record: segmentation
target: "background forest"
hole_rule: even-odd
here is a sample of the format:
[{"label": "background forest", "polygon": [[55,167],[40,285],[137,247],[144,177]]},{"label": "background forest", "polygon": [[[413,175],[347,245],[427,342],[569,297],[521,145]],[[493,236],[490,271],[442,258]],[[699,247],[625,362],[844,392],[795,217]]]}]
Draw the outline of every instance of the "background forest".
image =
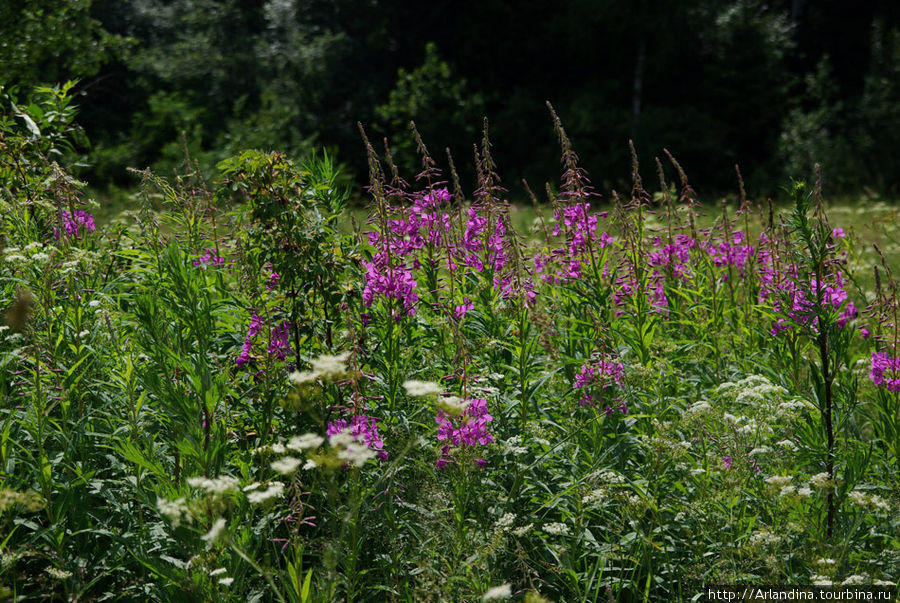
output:
[{"label": "background forest", "polygon": [[390,136],[399,163],[409,171],[417,162],[407,124],[414,119],[426,143],[451,149],[467,183],[473,175],[471,143],[478,138],[482,115],[491,120],[495,154],[510,183],[529,176],[542,183],[556,153],[552,129],[521,127],[545,122],[545,100],[553,101],[589,171],[603,188],[621,183],[603,180],[628,174],[627,140],[632,138],[643,160],[670,149],[704,191],[733,190],[733,164],[739,163],[752,193],[776,192],[787,177],[809,177],[814,160],[821,163],[829,192],[896,192],[900,179],[900,154],[894,152],[900,133],[900,8],[890,0],[859,3],[798,0],[765,3],[758,0],[502,1],[405,3],[380,0],[10,0],[0,4],[0,83],[5,93],[26,104],[35,86],[74,80],[80,123],[85,131],[82,176],[97,186],[135,184],[126,167],[151,167],[166,175],[185,157],[181,132],[191,155],[211,171],[216,162],[245,148],[278,149],[298,158],[317,146],[328,147],[343,165],[343,171],[361,183],[367,170],[355,122],[363,121],[376,137]]}]

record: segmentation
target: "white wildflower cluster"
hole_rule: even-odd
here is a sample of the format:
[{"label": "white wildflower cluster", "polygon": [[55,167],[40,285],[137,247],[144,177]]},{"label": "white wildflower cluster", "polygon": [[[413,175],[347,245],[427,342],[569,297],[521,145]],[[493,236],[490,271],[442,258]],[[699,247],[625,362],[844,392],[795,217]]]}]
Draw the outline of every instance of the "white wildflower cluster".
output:
[{"label": "white wildflower cluster", "polygon": [[75,272],[79,267],[80,261],[76,259],[64,262],[61,267],[61,272],[63,275]]},{"label": "white wildflower cluster", "polygon": [[534,525],[532,522],[527,524],[511,530],[511,533],[515,536],[520,538],[524,536],[528,533],[533,529]]},{"label": "white wildflower cluster", "polygon": [[583,506],[593,506],[597,505],[607,498],[607,490],[603,488],[599,488],[594,490],[583,496],[582,501]]},{"label": "white wildflower cluster", "polygon": [[499,533],[506,532],[510,530],[514,524],[517,517],[515,513],[506,513],[499,519],[497,521],[495,525],[495,530]]},{"label": "white wildflower cluster", "polygon": [[613,470],[606,469],[600,470],[589,475],[589,479],[602,484],[620,484],[625,483],[625,478],[619,473]]},{"label": "white wildflower cluster", "polygon": [[753,546],[763,547],[776,545],[780,541],[780,537],[776,534],[767,530],[759,530],[752,534],[749,539],[749,543]]},{"label": "white wildflower cluster", "polygon": [[831,567],[836,565],[836,560],[832,558],[821,558],[816,560],[815,564],[826,567]]},{"label": "white wildflower cluster", "polygon": [[53,567],[47,567],[46,573],[55,579],[60,580],[66,580],[72,576],[72,572]]},{"label": "white wildflower cluster", "polygon": [[767,484],[776,488],[781,488],[791,483],[794,477],[790,476],[783,476],[775,475],[769,477],[764,480]]},{"label": "white wildflower cluster", "polygon": [[700,400],[693,403],[685,412],[686,415],[693,416],[701,415],[713,410],[709,402],[705,400]]},{"label": "white wildflower cluster", "polygon": [[156,506],[159,514],[168,520],[174,528],[180,527],[182,520],[186,519],[189,524],[192,519],[184,497],[173,501],[160,497],[157,499]]},{"label": "white wildflower cluster", "polygon": [[750,457],[762,456],[773,453],[773,449],[768,446],[759,446],[752,449],[749,454]]},{"label": "white wildflower cluster", "polygon": [[779,403],[775,409],[775,417],[781,419],[790,419],[796,417],[799,413],[801,411],[807,408],[807,403],[801,399],[796,398]]},{"label": "white wildflower cluster", "polygon": [[435,397],[442,393],[442,388],[436,383],[427,381],[413,380],[408,380],[403,383],[403,385],[408,395],[412,397]]},{"label": "white wildflower cluster", "polygon": [[274,481],[269,483],[263,490],[262,484],[256,483],[251,484],[243,489],[246,494],[248,501],[252,504],[262,504],[280,497],[284,494],[284,485],[282,482]]},{"label": "white wildflower cluster", "polygon": [[567,536],[571,534],[569,527],[565,523],[559,522],[551,522],[543,526],[543,531],[551,535]]},{"label": "white wildflower cluster", "polygon": [[751,375],[736,382],[727,381],[719,385],[714,391],[717,395],[738,395],[741,391],[753,390],[757,388],[770,388],[775,386],[765,377],[760,375]]},{"label": "white wildflower cluster", "polygon": [[286,456],[274,461],[270,465],[273,470],[282,475],[290,475],[297,471],[303,461],[301,459],[291,456]]},{"label": "white wildflower cluster", "polygon": [[310,449],[316,449],[324,443],[324,438],[318,434],[312,433],[307,433],[292,437],[286,446],[290,449],[296,452],[303,452]]},{"label": "white wildflower cluster", "polygon": [[887,501],[878,495],[867,492],[858,488],[856,488],[848,494],[848,497],[853,504],[860,507],[869,507],[878,510],[888,511],[890,507]]},{"label": "white wildflower cluster", "polygon": [[815,574],[810,577],[810,581],[813,586],[833,586],[833,581],[827,576]]},{"label": "white wildflower cluster", "polygon": [[336,449],[338,458],[347,462],[354,467],[362,467],[369,460],[375,458],[377,453],[366,444],[357,442],[353,435],[349,433],[349,430],[345,430],[331,436],[329,444]]},{"label": "white wildflower cluster", "polygon": [[798,446],[790,440],[786,439],[778,442],[775,445],[780,448],[790,451],[798,451]]},{"label": "white wildflower cluster", "polygon": [[493,587],[487,590],[482,597],[482,601],[489,601],[504,600],[510,598],[512,595],[510,584],[505,584]]},{"label": "white wildflower cluster", "polygon": [[207,544],[211,546],[221,539],[222,535],[225,533],[226,521],[224,518],[218,518],[213,524],[210,529],[205,535],[201,537]]},{"label": "white wildflower cluster", "polygon": [[258,447],[253,450],[253,454],[257,456],[267,454],[273,454],[277,455],[284,454],[288,451],[284,444],[278,443],[274,443],[267,445]]},{"label": "white wildflower cluster", "polygon": [[521,436],[513,436],[503,442],[503,447],[505,452],[517,456],[528,452],[528,448],[522,445],[522,440]]},{"label": "white wildflower cluster", "polygon": [[858,585],[866,585],[870,584],[871,580],[868,574],[855,574],[846,577],[841,583],[841,586]]},{"label": "white wildflower cluster", "polygon": [[345,378],[349,373],[347,366],[347,362],[350,356],[349,352],[345,352],[337,355],[323,355],[311,361],[312,368],[308,371],[295,371],[289,375],[289,379],[298,387],[315,383],[319,381],[327,382],[336,381]]},{"label": "white wildflower cluster", "polygon": [[437,407],[450,415],[456,417],[462,415],[469,405],[469,401],[456,396],[440,396],[437,400]]},{"label": "white wildflower cluster", "polygon": [[814,486],[820,489],[828,489],[834,487],[834,482],[830,476],[827,472],[822,472],[815,475],[810,478],[810,483]]},{"label": "white wildflower cluster", "polygon": [[221,495],[239,490],[239,480],[230,476],[222,476],[212,479],[200,476],[188,478],[187,482],[191,487],[202,490],[207,494],[215,496]]}]

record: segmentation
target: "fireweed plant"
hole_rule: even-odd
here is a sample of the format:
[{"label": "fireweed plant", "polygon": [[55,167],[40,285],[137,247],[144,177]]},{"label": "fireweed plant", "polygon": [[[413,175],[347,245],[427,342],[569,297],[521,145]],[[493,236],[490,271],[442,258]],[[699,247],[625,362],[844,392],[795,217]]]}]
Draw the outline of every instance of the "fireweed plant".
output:
[{"label": "fireweed plant", "polygon": [[751,204],[738,171],[738,203],[704,206],[671,153],[654,163],[654,187],[644,179],[632,147],[631,192],[595,190],[552,106],[550,120],[562,150],[559,179],[534,196],[534,222],[520,229],[492,153],[487,124],[471,158],[477,180],[466,189],[448,152],[437,159],[412,127],[422,169],[415,175],[400,174],[387,143],[362,138],[369,165],[368,215],[357,222],[329,155],[295,161],[279,153],[246,152],[222,162],[210,182],[190,160],[169,180],[144,170],[138,208],[102,225],[81,184],[64,167],[79,142],[66,89],[48,89],[27,109],[5,96],[0,117],[0,496],[0,587],[4,598],[279,601],[384,600],[676,601],[694,598],[701,584],[752,583],[898,586],[899,358],[896,285],[889,259],[877,258],[874,289],[860,276],[852,225],[829,222],[818,185],[793,184],[790,209]]}]

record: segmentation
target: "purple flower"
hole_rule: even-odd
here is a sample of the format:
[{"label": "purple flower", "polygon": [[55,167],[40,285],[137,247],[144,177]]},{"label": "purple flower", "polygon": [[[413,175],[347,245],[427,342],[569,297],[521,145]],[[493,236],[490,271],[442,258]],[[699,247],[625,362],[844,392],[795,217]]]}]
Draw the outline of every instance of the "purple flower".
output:
[{"label": "purple flower", "polygon": [[204,269],[209,265],[216,266],[220,266],[224,265],[225,261],[224,257],[216,255],[216,249],[206,249],[204,254],[199,256],[193,262],[194,267],[200,267]]},{"label": "purple flower", "polygon": [[886,351],[872,353],[871,363],[870,378],[876,386],[884,387],[889,391],[900,391],[900,377],[897,376],[900,371],[900,358],[888,356]]},{"label": "purple flower", "polygon": [[729,455],[727,455],[722,457],[723,465],[724,463],[725,468],[730,468],[732,465],[733,458]]},{"label": "purple flower", "polygon": [[493,420],[488,410],[485,399],[479,398],[470,398],[465,411],[458,417],[453,417],[440,409],[435,420],[438,425],[437,441],[448,442],[444,446],[437,464],[439,468],[445,467],[450,461],[451,447],[472,447],[489,444],[494,441],[487,424]]},{"label": "purple flower", "polygon": [[273,329],[267,351],[270,355],[274,355],[279,360],[284,360],[287,355],[291,353],[291,347],[289,341],[289,335],[290,323],[284,320],[281,324]]},{"label": "purple flower", "polygon": [[454,314],[457,319],[461,319],[466,315],[468,311],[474,309],[474,304],[466,297],[464,297],[462,305],[456,306],[454,310]]},{"label": "purple flower", "polygon": [[357,443],[364,444],[373,450],[378,451],[377,457],[382,460],[388,459],[388,453],[383,450],[384,444],[377,427],[377,418],[365,415],[354,415],[351,419],[349,425],[346,419],[340,419],[328,423],[326,435],[329,442],[334,435],[347,431]]},{"label": "purple flower", "polygon": [[[61,214],[61,220],[66,239],[71,239],[78,240],[86,233],[94,232],[96,228],[92,214],[82,210],[75,210],[71,213],[67,210],[63,210]],[[56,241],[60,241],[60,234],[56,227],[53,228],[54,237]]]}]

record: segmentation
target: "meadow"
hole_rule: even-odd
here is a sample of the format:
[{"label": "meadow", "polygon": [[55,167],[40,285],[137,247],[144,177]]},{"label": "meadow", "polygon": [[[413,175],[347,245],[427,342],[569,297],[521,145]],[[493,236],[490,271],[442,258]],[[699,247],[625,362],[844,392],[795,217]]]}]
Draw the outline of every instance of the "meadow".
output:
[{"label": "meadow", "polygon": [[878,586],[895,593],[900,576],[900,355],[897,325],[897,208],[874,200],[829,208],[819,180],[789,182],[779,204],[750,202],[737,171],[735,201],[703,204],[674,156],[640,167],[633,153],[631,190],[595,192],[557,116],[550,111],[561,149],[561,179],[535,194],[534,209],[511,211],[485,126],[474,187],[462,186],[450,157],[437,159],[413,130],[421,161],[420,174],[400,174],[387,148],[375,150],[361,128],[370,174],[366,212],[350,209],[331,158],[320,153],[297,163],[276,152],[246,151],[220,163],[218,177],[208,182],[188,160],[174,179],[142,171],[138,207],[98,225],[84,187],[60,164],[70,135],[64,93],[46,101],[56,108],[0,121],[0,305],[5,311],[0,338],[0,596],[13,600],[308,601],[692,601],[709,584],[794,584],[827,587]]}]

